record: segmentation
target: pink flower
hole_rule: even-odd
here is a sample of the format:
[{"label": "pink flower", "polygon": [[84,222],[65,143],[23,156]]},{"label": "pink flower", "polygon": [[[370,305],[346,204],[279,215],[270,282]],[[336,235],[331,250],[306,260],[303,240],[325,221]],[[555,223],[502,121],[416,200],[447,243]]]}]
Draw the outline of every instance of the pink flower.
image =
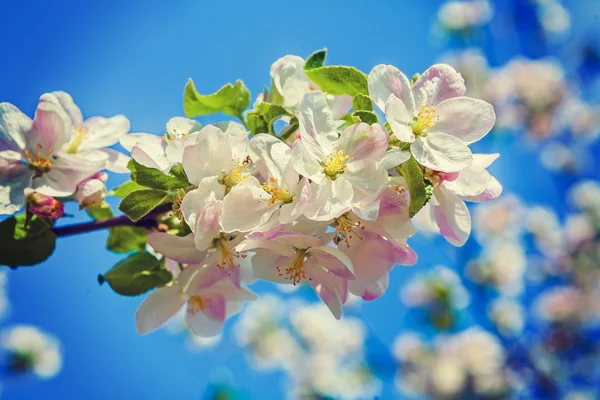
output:
[{"label": "pink flower", "polygon": [[28,210],[35,215],[42,218],[48,218],[54,220],[61,218],[64,214],[64,208],[62,203],[58,201],[53,197],[38,193],[33,190],[28,188],[24,193],[26,197],[26,201]]}]

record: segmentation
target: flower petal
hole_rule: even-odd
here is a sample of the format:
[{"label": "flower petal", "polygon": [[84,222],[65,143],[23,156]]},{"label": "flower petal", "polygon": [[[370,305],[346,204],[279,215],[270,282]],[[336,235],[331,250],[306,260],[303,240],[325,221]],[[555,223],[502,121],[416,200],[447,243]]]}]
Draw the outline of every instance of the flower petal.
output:
[{"label": "flower petal", "polygon": [[478,141],[488,133],[494,126],[496,118],[492,105],[484,101],[467,97],[460,97],[446,100],[437,105],[436,112],[439,116],[439,118],[431,132],[442,132],[461,139],[464,143],[469,144]]},{"label": "flower petal", "polygon": [[131,171],[126,167],[130,159],[131,158],[122,153],[113,149],[105,148],[106,149],[95,150],[95,151],[103,153],[107,158],[105,169],[117,173],[128,173]]},{"label": "flower petal", "polygon": [[385,104],[385,112],[387,120],[395,137],[399,140],[406,143],[412,143],[416,139],[412,129],[409,125],[412,122],[414,115],[410,113],[403,102],[392,93]]},{"label": "flower petal", "polygon": [[472,155],[470,149],[460,140],[452,136],[439,132],[429,134],[425,137],[419,137],[415,142],[411,144],[411,151],[416,161],[420,164],[435,171],[446,172],[455,172],[463,169],[472,164]]},{"label": "flower petal", "polygon": [[32,126],[32,120],[18,109],[17,107],[9,103],[4,102],[0,104],[0,151],[9,150],[16,151],[20,151],[26,147],[26,137]]},{"label": "flower petal", "polygon": [[136,322],[136,326],[138,333],[143,335],[157,329],[163,325],[173,316],[177,313],[185,303],[187,298],[183,293],[180,286],[176,285],[162,287],[156,290],[145,299],[137,310],[135,316]]},{"label": "flower petal", "polygon": [[249,141],[248,148],[252,160],[262,177],[266,180],[270,177],[274,177],[281,183],[284,171],[289,163],[291,155],[291,149],[278,138],[268,134],[257,134]]},{"label": "flower petal", "polygon": [[388,135],[379,124],[374,124],[370,126],[365,123],[358,123],[347,128],[342,132],[338,141],[338,149],[343,150],[344,154],[350,156],[355,161],[366,159],[378,161],[382,158],[386,151],[388,146]]},{"label": "flower petal", "polygon": [[333,147],[338,138],[336,126],[331,110],[329,109],[325,95],[320,91],[314,91],[307,94],[303,97],[298,116],[301,140],[301,144],[304,149],[315,158],[322,159],[333,151]]},{"label": "flower petal", "polygon": [[380,161],[380,165],[383,169],[388,170],[397,166],[407,161],[411,158],[411,153],[408,151],[404,151],[398,148],[394,148],[389,150],[388,150]]},{"label": "flower petal", "polygon": [[185,318],[186,322],[195,334],[202,337],[210,337],[215,336],[221,332],[226,315],[226,303],[224,297],[220,295],[212,295],[206,298],[203,296],[202,298],[206,305],[206,310],[197,310],[188,303],[188,307]]},{"label": "flower petal", "polygon": [[51,150],[56,151],[60,150],[65,143],[70,139],[73,129],[70,121],[60,105],[49,101],[44,101],[43,95],[36,110],[35,115],[31,129],[26,139],[27,143],[27,149],[33,153],[44,152]]},{"label": "flower petal", "polygon": [[434,193],[436,204],[432,203],[432,215],[439,229],[441,234],[445,237],[447,241],[456,246],[460,247],[464,245],[468,238],[471,230],[471,220],[469,211],[464,202],[455,195],[442,188],[437,188]]},{"label": "flower petal", "polygon": [[353,194],[352,203],[368,203],[373,202],[387,185],[388,177],[387,171],[380,166],[376,161],[370,160],[351,161],[347,166],[347,169],[343,175],[335,181],[346,180],[352,185]]},{"label": "flower petal", "polygon": [[389,274],[385,274],[380,278],[373,281],[356,280],[348,282],[348,288],[351,293],[362,298],[363,300],[367,301],[371,301],[376,299],[383,295],[387,289],[389,285]]},{"label": "flower petal", "polygon": [[157,252],[164,256],[175,260],[182,263],[191,264],[197,264],[202,262],[206,257],[206,252],[198,250],[195,245],[193,233],[183,237],[162,232],[153,232],[148,234],[147,240],[149,245]]},{"label": "flower petal", "polygon": [[217,176],[222,171],[229,171],[232,165],[232,153],[230,145],[224,133],[219,128],[209,125],[202,128],[198,135],[197,142],[193,145],[186,147],[183,156],[183,167],[191,183],[198,184],[204,177]]},{"label": "flower petal", "polygon": [[192,119],[184,117],[173,117],[168,121],[166,125],[166,129],[167,133],[173,136],[178,138],[182,138],[194,132],[200,131],[203,126],[198,122]]},{"label": "flower petal", "polygon": [[313,182],[311,185],[312,196],[307,205],[305,211],[305,215],[310,219],[317,221],[326,221],[338,217],[345,212],[349,211],[354,193],[351,183],[346,179],[338,179],[334,181],[327,179],[324,184],[320,185]]},{"label": "flower petal", "polygon": [[377,65],[371,71],[368,76],[368,87],[370,96],[378,107],[385,112],[387,101],[392,93],[405,104],[410,115],[414,114],[415,107],[415,103],[411,89],[411,84],[408,78],[398,69],[391,65]]},{"label": "flower petal", "polygon": [[234,186],[230,192],[225,197],[223,201],[223,213],[221,217],[221,224],[225,232],[235,232],[233,231],[247,232],[251,231],[264,224],[279,207],[277,204],[269,204],[270,195],[263,189],[257,179],[253,177],[249,177],[240,183]]},{"label": "flower petal", "polygon": [[415,98],[415,103],[418,108],[422,105],[430,106],[431,104],[436,105],[447,99],[456,97],[463,96],[466,90],[463,78],[454,68],[447,64],[437,64],[428,68],[417,80],[412,87]]},{"label": "flower petal", "polygon": [[30,184],[32,173],[27,166],[17,161],[10,161],[0,158],[0,215],[5,214],[12,214],[22,208],[25,202],[24,195],[24,191]]},{"label": "flower petal", "polygon": [[129,120],[124,115],[118,115],[110,118],[98,117],[94,117],[90,118],[83,123],[84,134],[79,147],[78,148],[79,151],[83,151],[93,149],[100,149],[118,143],[120,138],[124,136],[129,132],[130,126]]},{"label": "flower petal", "polygon": [[280,209],[279,220],[280,224],[288,224],[298,219],[304,212],[311,196],[311,187],[308,178],[304,177],[297,186],[294,195],[294,199],[292,203],[282,205]]},{"label": "flower petal", "polygon": [[309,269],[310,278],[309,282],[318,296],[330,310],[336,319],[340,319],[342,315],[342,306],[347,295],[347,281],[334,275],[319,267],[315,266]]},{"label": "flower petal", "polygon": [[337,248],[326,246],[321,246],[308,249],[308,253],[314,257],[314,263],[324,268],[339,277],[348,280],[355,279],[354,269],[352,260],[343,252]]},{"label": "flower petal", "polygon": [[277,60],[272,64],[270,72],[275,87],[283,99],[285,107],[295,107],[300,103],[304,94],[308,92],[309,88],[309,81],[303,69],[305,61],[301,57],[294,55],[287,55]]},{"label": "flower petal", "polygon": [[70,94],[63,91],[55,91],[50,93],[50,94],[54,96],[65,112],[69,117],[73,126],[80,126],[83,122],[83,116],[80,109],[74,102]]}]

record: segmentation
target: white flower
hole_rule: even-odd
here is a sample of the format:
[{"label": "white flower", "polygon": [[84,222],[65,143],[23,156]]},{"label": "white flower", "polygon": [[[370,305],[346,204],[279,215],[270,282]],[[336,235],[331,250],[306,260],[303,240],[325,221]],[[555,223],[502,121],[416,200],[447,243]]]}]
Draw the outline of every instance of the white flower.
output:
[{"label": "white flower", "polygon": [[516,301],[509,298],[501,297],[491,302],[488,308],[488,315],[496,325],[503,336],[513,337],[521,334],[525,323],[525,310],[521,304]]},{"label": "white flower", "polygon": [[134,133],[121,137],[120,144],[131,153],[132,158],[138,163],[147,167],[157,169],[167,174],[174,165],[182,162],[184,148],[188,145],[195,143],[199,131],[203,126],[196,121],[182,117],[173,117],[167,123],[166,128],[166,132],[162,137],[151,134],[143,133]]},{"label": "white flower", "polygon": [[369,92],[376,105],[385,112],[387,120],[396,138],[402,142],[410,143],[411,152],[418,163],[432,170],[442,172],[456,172],[469,166],[473,162],[471,152],[467,145],[477,141],[486,135],[494,125],[496,117],[492,106],[484,101],[463,96],[466,91],[463,78],[448,64],[438,64],[429,68],[412,84],[402,72],[390,65],[379,65],[373,68],[368,77]]},{"label": "white flower", "polygon": [[56,104],[56,98],[50,95],[44,95],[40,99],[33,121],[11,103],[0,103],[0,214],[12,214],[21,208],[24,203],[24,188],[31,187],[43,194],[50,196],[68,196],[74,192],[79,182],[105,167],[106,161],[105,154],[97,158],[66,153],[61,150],[70,139],[73,128],[69,119],[60,105]]},{"label": "white flower", "polygon": [[345,129],[339,138],[331,111],[328,107],[324,95],[318,90],[305,95],[300,108],[299,118],[301,137],[292,147],[292,159],[297,172],[310,179],[312,196],[305,210],[305,215],[312,220],[323,221],[338,217],[342,214],[353,209],[365,219],[375,220],[378,210],[378,195],[387,185],[387,172],[379,163],[388,148],[388,136],[378,124],[369,126],[363,123],[353,125]]},{"label": "white flower", "polygon": [[18,325],[6,330],[1,337],[1,343],[2,347],[12,353],[11,357],[18,357],[20,367],[27,369],[14,372],[28,372],[27,368],[31,368],[35,374],[42,378],[47,379],[56,375],[62,369],[62,357],[59,342],[53,337],[41,331],[37,327],[26,325]]},{"label": "white flower", "polygon": [[446,29],[453,30],[462,30],[484,25],[490,21],[493,13],[490,3],[486,0],[477,0],[473,1],[449,1],[443,4],[438,13],[438,18],[440,22]]}]

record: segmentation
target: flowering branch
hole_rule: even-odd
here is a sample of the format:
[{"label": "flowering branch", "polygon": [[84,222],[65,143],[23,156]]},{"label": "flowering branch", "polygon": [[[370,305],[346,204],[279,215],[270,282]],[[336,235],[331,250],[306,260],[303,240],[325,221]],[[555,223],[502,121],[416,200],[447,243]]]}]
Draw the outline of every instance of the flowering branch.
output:
[{"label": "flowering branch", "polygon": [[125,215],[120,216],[98,221],[94,221],[78,224],[73,224],[52,229],[56,237],[62,237],[91,232],[99,230],[111,228],[119,226],[129,226],[142,227],[150,229],[159,226],[156,217],[159,215],[172,210],[171,204],[166,204],[157,208],[141,219],[135,222]]}]

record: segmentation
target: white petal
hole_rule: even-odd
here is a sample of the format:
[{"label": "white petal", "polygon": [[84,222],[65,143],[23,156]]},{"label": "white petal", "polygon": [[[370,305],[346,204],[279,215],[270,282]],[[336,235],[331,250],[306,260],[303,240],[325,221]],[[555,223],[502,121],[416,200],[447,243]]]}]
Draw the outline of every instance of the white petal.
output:
[{"label": "white petal", "polygon": [[24,195],[24,189],[29,186],[32,174],[26,165],[17,162],[4,160],[0,157],[0,215],[5,214],[12,214],[22,208],[25,202]]},{"label": "white petal", "polygon": [[288,204],[281,206],[279,217],[279,222],[282,224],[288,224],[296,220],[302,215],[311,197],[311,186],[308,180],[305,176],[297,186],[294,196],[293,202]]},{"label": "white petal", "polygon": [[319,91],[315,91],[306,94],[303,98],[298,115],[302,146],[314,157],[318,159],[322,159],[333,151],[333,147],[338,138],[336,126],[331,110],[329,109],[325,95]]},{"label": "white petal", "polygon": [[336,319],[341,319],[342,313],[342,306],[347,295],[347,285],[346,281],[318,267],[309,268],[311,280],[309,282],[319,297],[328,307]]},{"label": "white petal", "polygon": [[70,94],[63,91],[57,91],[49,93],[56,98],[58,102],[69,117],[73,126],[78,126],[83,123],[83,117],[80,109],[74,102]]},{"label": "white petal", "polygon": [[387,101],[385,105],[385,112],[388,123],[389,123],[393,133],[398,140],[407,143],[411,143],[415,141],[415,136],[409,124],[413,119],[414,115],[408,111],[404,103],[392,93]]},{"label": "white petal", "polygon": [[43,152],[50,150],[57,151],[70,139],[73,129],[70,121],[60,105],[47,101],[40,101],[36,110],[35,115],[31,129],[26,138],[27,144],[27,149],[34,153]]},{"label": "white petal", "polygon": [[187,297],[181,292],[181,287],[177,285],[161,287],[156,290],[145,299],[136,312],[135,316],[136,320],[136,327],[139,334],[146,334],[162,326],[173,316],[177,313],[185,303]]},{"label": "white petal", "polygon": [[221,224],[225,232],[235,232],[233,231],[247,232],[253,230],[266,222],[274,211],[278,210],[279,206],[275,204],[269,205],[269,200],[271,196],[263,189],[257,179],[253,177],[249,177],[234,187],[225,197],[223,201],[223,213],[221,219]]},{"label": "white petal", "polygon": [[469,211],[464,202],[459,198],[446,190],[438,188],[434,193],[437,204],[432,204],[432,214],[435,221],[440,230],[440,232],[446,239],[450,243],[458,247],[464,245],[469,236],[471,229],[471,221]]},{"label": "white petal", "polygon": [[107,159],[105,169],[117,173],[128,173],[130,172],[127,166],[130,159],[131,158],[118,151],[112,149],[106,148],[108,149],[94,150],[105,154],[104,155],[109,158]]},{"label": "white petal", "polygon": [[336,248],[327,246],[320,246],[318,247],[313,247],[308,250],[309,254],[314,257],[314,263],[324,268],[339,277],[348,280],[356,279],[353,264],[350,258],[340,250]]},{"label": "white petal", "polygon": [[324,184],[319,185],[313,182],[311,185],[312,196],[305,209],[305,215],[310,219],[317,221],[326,221],[338,217],[342,214],[350,210],[352,199],[354,194],[351,183],[345,179],[338,179],[334,181],[327,179]]},{"label": "white petal", "polygon": [[436,64],[427,69],[417,80],[412,87],[415,98],[415,103],[418,108],[422,105],[430,106],[431,104],[435,105],[447,99],[456,97],[463,96],[466,90],[464,80],[461,75],[448,64]]},{"label": "white petal", "polygon": [[496,118],[492,105],[482,100],[474,99],[467,97],[460,97],[446,100],[440,103],[435,110],[439,118],[431,132],[442,132],[457,137],[467,144],[475,142],[479,140],[483,137],[493,128]]},{"label": "white petal", "polygon": [[358,123],[347,128],[342,132],[338,142],[338,149],[343,150],[344,154],[350,156],[355,161],[368,159],[378,161],[383,157],[388,147],[388,135],[379,124],[374,124],[370,126],[364,123]]},{"label": "white petal", "polygon": [[460,140],[452,136],[439,132],[435,132],[427,135],[426,137],[418,137],[416,141],[411,144],[411,151],[416,161],[420,164],[435,171],[446,172],[456,172],[469,166],[472,162],[472,155],[470,149]]},{"label": "white petal", "polygon": [[389,285],[389,274],[386,274],[379,279],[372,281],[356,280],[348,282],[348,287],[350,292],[356,296],[360,296],[363,300],[367,301],[371,301],[376,299],[383,295],[387,289]]},{"label": "white petal", "polygon": [[166,132],[178,138],[181,138],[191,133],[201,130],[202,126],[198,121],[184,117],[173,117],[167,122],[166,127]]},{"label": "white petal", "polygon": [[380,162],[380,165],[383,169],[388,170],[397,166],[409,160],[411,156],[411,152],[401,150],[398,148],[394,148],[387,151],[382,158]]},{"label": "white petal", "polygon": [[392,93],[403,102],[411,115],[414,114],[415,104],[409,79],[399,70],[395,67],[390,65],[378,65],[372,69],[368,76],[368,87],[370,96],[378,107],[383,111],[385,111],[387,101]]},{"label": "white petal", "polygon": [[300,103],[304,94],[308,92],[309,88],[309,81],[303,69],[305,60],[300,57],[293,55],[286,55],[273,63],[270,72],[275,87],[284,99],[283,105],[286,107],[295,107]]},{"label": "white petal", "polygon": [[195,246],[193,233],[184,237],[160,232],[153,232],[148,234],[148,244],[157,252],[166,257],[171,258],[182,263],[191,264],[201,263],[206,257],[206,252],[200,251]]},{"label": "white petal", "polygon": [[105,167],[106,160],[102,154],[102,158],[85,157],[81,155],[59,153],[53,161],[50,171],[44,174],[40,177],[34,178],[32,182],[32,187],[36,188],[38,192],[51,196],[66,196],[74,193],[79,183]]},{"label": "white petal", "polygon": [[204,311],[193,312],[189,305],[185,318],[188,325],[196,335],[203,337],[210,337],[215,336],[221,332],[226,315],[226,304],[225,300],[222,296],[214,295],[204,300],[207,301],[207,309]]},{"label": "white petal", "polygon": [[2,102],[4,103],[0,103],[0,151],[8,150],[19,151],[25,148],[26,144],[26,137],[32,126],[32,120],[24,114],[15,106],[9,103]]},{"label": "white petal", "polygon": [[386,187],[388,179],[387,171],[380,166],[376,161],[371,160],[351,161],[347,166],[347,171],[337,180],[347,180],[352,186],[353,194],[352,203],[367,203],[377,198],[382,190]]},{"label": "white petal", "polygon": [[229,171],[232,165],[232,153],[230,145],[224,133],[218,127],[207,125],[199,132],[196,144],[186,147],[184,151],[183,160],[183,167],[191,183],[199,183],[204,177],[217,176],[222,171]]},{"label": "white petal", "polygon": [[83,151],[93,149],[100,149],[117,143],[121,137],[125,136],[129,132],[130,124],[129,120],[124,115],[118,115],[110,118],[98,117],[93,117],[87,120],[83,123],[83,127],[85,130],[80,146],[78,148],[79,151]]},{"label": "white petal", "polygon": [[289,162],[291,155],[291,150],[288,145],[283,142],[279,139],[269,134],[258,134],[249,141],[248,148],[251,158],[262,176],[265,180],[272,176],[281,182],[283,173]]},{"label": "white petal", "polygon": [[149,168],[157,169],[161,171],[167,175],[173,165],[167,160],[163,149],[159,152],[154,149],[155,148],[148,147],[147,143],[138,143],[132,148],[131,153],[132,158],[138,163]]},{"label": "white petal", "polygon": [[306,149],[300,141],[297,141],[292,148],[291,158],[290,163],[296,171],[299,174],[309,178],[313,183],[323,184],[326,179],[323,169],[320,163],[320,159],[316,157]]},{"label": "white petal", "polygon": [[138,143],[146,143],[154,148],[159,151],[163,148],[163,144],[164,140],[159,136],[151,134],[145,133],[131,133],[120,138],[119,142],[127,151],[131,152],[132,148]]}]

